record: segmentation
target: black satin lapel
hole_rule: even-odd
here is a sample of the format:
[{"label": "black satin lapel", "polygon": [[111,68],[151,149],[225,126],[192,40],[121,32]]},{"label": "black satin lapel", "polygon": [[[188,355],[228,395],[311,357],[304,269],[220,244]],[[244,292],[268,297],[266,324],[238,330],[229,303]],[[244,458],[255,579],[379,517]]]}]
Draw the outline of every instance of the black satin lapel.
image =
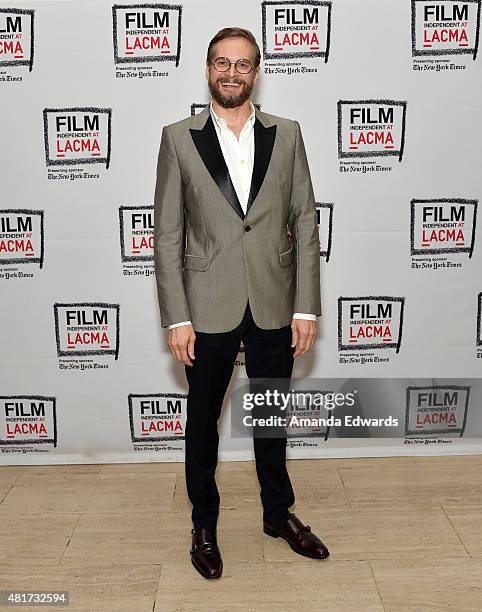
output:
[{"label": "black satin lapel", "polygon": [[249,197],[247,207],[248,212],[260,189],[268,169],[269,164],[276,136],[276,125],[265,128],[257,117],[254,126],[255,150],[252,178]]},{"label": "black satin lapel", "polygon": [[241,219],[245,217],[244,212],[240,204],[229,173],[219,142],[212,119],[210,114],[204,126],[201,130],[191,128],[190,132],[196,147],[204,163],[210,174],[231,206]]}]

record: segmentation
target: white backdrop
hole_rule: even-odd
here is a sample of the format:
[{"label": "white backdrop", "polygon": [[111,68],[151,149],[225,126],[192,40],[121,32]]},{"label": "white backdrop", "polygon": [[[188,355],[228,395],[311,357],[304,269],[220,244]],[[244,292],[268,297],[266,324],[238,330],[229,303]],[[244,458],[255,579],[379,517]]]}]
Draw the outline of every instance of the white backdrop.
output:
[{"label": "white backdrop", "polygon": [[[401,384],[385,409],[402,419],[398,438],[294,437],[290,442],[289,457],[351,456],[481,451],[479,387],[482,350],[480,316],[482,293],[480,235],[476,222],[481,189],[482,86],[481,61],[477,56],[480,2],[402,2],[398,0],[336,0],[332,2],[184,1],[182,5],[117,3],[104,0],[0,1],[0,125],[1,141],[0,264],[1,312],[0,447],[4,464],[182,460],[187,385],[183,366],[172,359],[159,318],[152,257],[152,207],[161,127],[198,111],[209,99],[203,70],[208,41],[220,28],[233,24],[251,29],[262,47],[261,75],[253,101],[267,112],[300,121],[320,212],[322,309],[314,351],[296,360],[293,377],[385,378],[422,379],[431,387],[467,378],[475,385],[469,402],[456,407],[430,406],[429,418],[415,435],[404,428],[407,412],[406,385]],[[229,391],[220,428],[220,459],[252,458],[251,440],[230,438]],[[239,353],[232,388],[245,377],[243,353]],[[463,427],[436,427],[448,412]]]}]

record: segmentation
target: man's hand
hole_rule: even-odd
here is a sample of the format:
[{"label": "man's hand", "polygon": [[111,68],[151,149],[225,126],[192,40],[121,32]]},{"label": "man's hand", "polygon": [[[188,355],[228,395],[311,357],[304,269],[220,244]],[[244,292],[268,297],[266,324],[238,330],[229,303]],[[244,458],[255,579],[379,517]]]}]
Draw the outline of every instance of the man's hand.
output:
[{"label": "man's hand", "polygon": [[173,357],[184,364],[192,366],[193,364],[191,360],[195,358],[194,352],[195,334],[192,324],[187,324],[175,327],[169,330],[168,337],[168,344]]},{"label": "man's hand", "polygon": [[316,326],[316,321],[294,318],[293,317],[291,326],[292,332],[292,341],[291,345],[292,347],[296,346],[296,350],[293,354],[293,357],[303,354],[311,349],[315,340],[317,331]]}]

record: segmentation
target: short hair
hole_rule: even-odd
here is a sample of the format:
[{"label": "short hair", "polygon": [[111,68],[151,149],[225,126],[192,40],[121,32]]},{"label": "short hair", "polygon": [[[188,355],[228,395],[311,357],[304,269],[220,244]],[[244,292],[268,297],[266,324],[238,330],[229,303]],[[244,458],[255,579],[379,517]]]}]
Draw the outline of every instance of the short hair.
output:
[{"label": "short hair", "polygon": [[226,38],[239,37],[243,38],[249,41],[253,47],[255,52],[254,65],[255,68],[259,66],[261,57],[259,46],[253,34],[247,29],[236,27],[228,27],[220,30],[211,40],[208,46],[206,64],[211,64],[214,52],[214,47],[216,43]]}]

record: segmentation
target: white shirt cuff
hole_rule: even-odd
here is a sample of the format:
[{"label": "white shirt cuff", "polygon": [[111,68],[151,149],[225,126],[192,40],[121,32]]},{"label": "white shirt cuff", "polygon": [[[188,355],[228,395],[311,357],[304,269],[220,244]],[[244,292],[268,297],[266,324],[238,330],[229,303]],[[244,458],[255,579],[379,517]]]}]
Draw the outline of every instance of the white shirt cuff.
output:
[{"label": "white shirt cuff", "polygon": [[293,318],[303,319],[308,320],[312,320],[316,321],[316,315],[312,314],[302,313],[294,313]]},{"label": "white shirt cuff", "polygon": [[168,325],[169,329],[171,329],[178,326],[184,325],[191,324],[191,321],[182,321],[184,322],[179,322],[174,324]]}]

